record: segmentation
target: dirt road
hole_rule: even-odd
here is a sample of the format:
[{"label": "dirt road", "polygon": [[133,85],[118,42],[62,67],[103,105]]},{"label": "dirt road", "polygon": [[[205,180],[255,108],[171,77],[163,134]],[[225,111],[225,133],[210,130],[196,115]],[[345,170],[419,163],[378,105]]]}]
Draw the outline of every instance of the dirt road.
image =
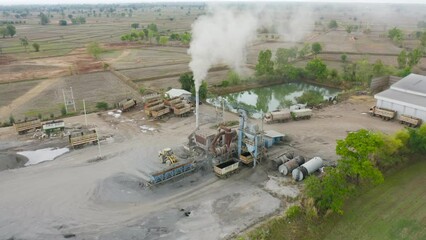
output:
[{"label": "dirt road", "polygon": [[[91,114],[88,121],[95,124],[101,134],[113,136],[101,144],[102,161],[94,161],[99,154],[97,146],[88,146],[82,149],[74,150],[52,161],[28,167],[0,172],[0,239],[6,239],[12,237],[19,239],[59,239],[76,235],[74,239],[219,239],[226,238],[245,229],[268,216],[281,212],[287,203],[265,187],[271,175],[277,176],[276,171],[269,171],[264,163],[255,169],[246,167],[239,173],[225,180],[219,180],[208,167],[203,167],[190,175],[154,188],[146,188],[140,184],[149,180],[149,173],[160,170],[163,166],[157,159],[158,151],[165,147],[178,148],[187,141],[187,137],[194,127],[194,117],[182,118],[174,118],[161,122],[153,122],[145,119],[139,110],[116,119],[110,116]],[[315,117],[310,120],[279,124],[265,125],[265,129],[275,129],[288,135],[292,142],[284,148],[292,148],[308,157],[320,156],[329,161],[337,160],[334,151],[336,138],[343,138],[347,132],[363,128],[392,132],[402,127],[394,122],[385,122],[363,114],[371,103],[371,98],[358,98],[315,112]],[[12,128],[4,129],[0,130],[0,149],[9,151],[32,147],[41,143],[34,140],[32,144],[12,136]],[[210,127],[215,120],[214,108],[202,104],[201,109],[203,127]],[[301,186],[287,181],[292,198]],[[83,117],[66,118],[67,126],[83,121]],[[143,133],[140,128],[141,124],[153,127],[154,131]],[[235,114],[226,113],[225,118],[229,120],[238,118]],[[184,212],[190,212],[188,217]]]}]

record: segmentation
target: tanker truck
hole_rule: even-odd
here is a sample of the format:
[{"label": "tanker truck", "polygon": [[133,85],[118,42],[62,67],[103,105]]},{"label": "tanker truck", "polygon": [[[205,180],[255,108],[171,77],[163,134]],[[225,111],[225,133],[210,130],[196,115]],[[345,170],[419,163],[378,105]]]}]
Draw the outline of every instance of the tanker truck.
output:
[{"label": "tanker truck", "polygon": [[299,110],[295,110],[291,111],[292,118],[295,120],[304,119],[310,119],[312,115],[312,110],[310,109],[297,109]]},{"label": "tanker truck", "polygon": [[287,109],[284,109],[280,110],[276,110],[265,114],[264,121],[268,124],[276,122],[284,122],[289,120],[290,118],[291,120],[291,112]]}]

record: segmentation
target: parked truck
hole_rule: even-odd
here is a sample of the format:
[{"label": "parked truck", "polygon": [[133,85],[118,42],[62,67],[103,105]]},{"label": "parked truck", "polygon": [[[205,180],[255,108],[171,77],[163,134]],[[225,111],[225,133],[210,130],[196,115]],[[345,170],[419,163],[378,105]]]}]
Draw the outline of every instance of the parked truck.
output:
[{"label": "parked truck", "polygon": [[401,114],[400,116],[399,114],[398,120],[401,124],[405,124],[411,127],[417,127],[421,125],[422,123],[422,119],[407,115]]},{"label": "parked truck", "polygon": [[63,120],[54,120],[46,122],[44,122],[42,127],[44,132],[49,136],[50,136],[52,132],[59,131],[64,131],[65,127],[65,124]]},{"label": "parked truck", "polygon": [[312,110],[310,109],[299,109],[291,111],[292,118],[295,120],[306,119],[310,119],[312,115]]},{"label": "parked truck", "polygon": [[75,132],[74,132],[69,135],[69,142],[70,146],[74,148],[83,146],[85,144],[90,143],[97,144],[98,140],[97,131],[94,129],[91,130]]},{"label": "parked truck", "polygon": [[290,118],[291,120],[291,114],[290,110],[286,109],[282,109],[284,110],[276,110],[265,114],[264,121],[268,124],[276,122],[281,122],[288,121]]},{"label": "parked truck", "polygon": [[369,111],[372,116],[376,116],[380,117],[385,120],[390,120],[396,117],[396,113],[395,111],[383,108],[379,108],[376,106],[374,106],[370,108],[370,111]]},{"label": "parked truck", "polygon": [[214,171],[216,175],[220,178],[226,178],[239,170],[239,163],[237,160],[233,159],[221,163],[214,166]]},{"label": "parked truck", "polygon": [[124,111],[128,111],[129,110],[137,105],[137,101],[134,99],[126,99],[118,103],[118,106],[120,110],[124,112]]},{"label": "parked truck", "polygon": [[160,119],[170,112],[170,108],[166,106],[163,105],[162,107],[156,108],[152,110],[151,111],[150,113],[153,118],[156,119]]},{"label": "parked truck", "polygon": [[25,133],[30,130],[41,129],[42,127],[42,125],[40,119],[34,119],[36,120],[31,120],[27,121],[14,123],[14,125],[16,132],[20,135]]}]

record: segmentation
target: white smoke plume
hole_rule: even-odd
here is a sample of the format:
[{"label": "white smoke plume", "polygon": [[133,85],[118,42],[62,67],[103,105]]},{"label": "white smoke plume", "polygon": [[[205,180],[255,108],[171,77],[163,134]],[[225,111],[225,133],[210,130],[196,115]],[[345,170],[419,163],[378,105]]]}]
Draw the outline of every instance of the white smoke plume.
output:
[{"label": "white smoke plume", "polygon": [[226,9],[222,7],[215,6],[214,8],[209,8],[209,12],[204,16],[200,16],[197,21],[192,24],[192,40],[188,52],[192,58],[189,66],[193,73],[194,77],[196,90],[198,90],[202,80],[206,78],[208,71],[213,65],[220,64],[225,64],[238,71],[243,65],[246,59],[246,46],[256,38],[256,31],[258,27],[258,18],[254,12],[248,10]]}]

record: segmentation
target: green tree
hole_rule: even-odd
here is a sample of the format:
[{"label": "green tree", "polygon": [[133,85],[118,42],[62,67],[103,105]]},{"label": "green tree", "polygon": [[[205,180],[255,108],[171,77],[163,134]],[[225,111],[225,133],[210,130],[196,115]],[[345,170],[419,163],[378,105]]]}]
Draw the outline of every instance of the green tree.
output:
[{"label": "green tree", "polygon": [[400,69],[402,69],[406,67],[407,65],[407,52],[404,50],[402,50],[398,56],[397,59],[398,65]]},{"label": "green tree", "polygon": [[297,103],[306,104],[310,107],[318,105],[324,101],[324,97],[323,96],[319,91],[309,90],[307,91],[305,91],[301,96],[296,98]]},{"label": "green tree", "polygon": [[371,160],[377,149],[383,145],[383,139],[377,134],[364,129],[358,131],[349,133],[344,140],[337,140],[336,153],[342,157],[338,165],[339,169],[349,178],[353,180],[356,184],[365,183],[370,183],[377,184],[383,182],[383,175],[373,164]]},{"label": "green tree", "polygon": [[300,58],[303,58],[311,52],[311,45],[307,43],[305,43],[302,49],[299,50],[298,54]]},{"label": "green tree", "polygon": [[98,42],[94,42],[90,43],[87,47],[87,49],[86,49],[88,53],[97,59],[98,59],[99,55],[104,51],[100,46]]},{"label": "green tree", "polygon": [[63,19],[62,19],[60,20],[59,21],[59,25],[62,26],[67,26],[67,21]]},{"label": "green tree", "polygon": [[315,58],[310,61],[307,64],[305,68],[309,76],[310,77],[318,80],[322,80],[326,79],[327,75],[328,75],[327,66],[320,58]]},{"label": "green tree", "polygon": [[272,57],[272,53],[269,49],[264,51],[263,50],[259,52],[258,58],[258,62],[255,68],[256,68],[256,75],[261,76],[261,75],[272,74],[274,69],[274,63],[271,59]]},{"label": "green tree", "polygon": [[132,22],[131,27],[135,29],[139,28],[139,23],[133,23]]},{"label": "green tree", "polygon": [[413,66],[417,65],[423,56],[423,52],[422,49],[418,48],[415,49],[413,49],[410,53],[409,51],[407,58],[407,63],[409,67],[413,67]]},{"label": "green tree", "polygon": [[181,35],[181,42],[186,45],[189,44],[192,38],[192,37],[191,33],[185,32],[185,33]]},{"label": "green tree", "polygon": [[27,51],[27,47],[29,44],[27,37],[22,37],[24,38],[20,38],[20,42],[23,47],[24,45],[25,51]]},{"label": "green tree", "polygon": [[34,42],[32,45],[35,51],[35,52],[39,52],[40,46],[38,43]]},{"label": "green tree", "polygon": [[160,36],[159,40],[159,44],[164,46],[165,45],[168,43],[168,39],[170,39],[166,36]]},{"label": "green tree", "polygon": [[193,76],[191,73],[185,73],[181,75],[180,76],[179,81],[181,84],[181,88],[190,92],[194,85],[194,81]]},{"label": "green tree", "polygon": [[15,120],[12,114],[11,116],[10,114],[9,118],[9,122],[10,124],[14,124],[15,122]]},{"label": "green tree", "polygon": [[352,33],[353,29],[354,31],[354,26],[352,25],[347,25],[345,28],[345,29],[348,34]]},{"label": "green tree", "polygon": [[[202,81],[202,82],[199,89],[199,95],[201,100],[205,100],[207,98],[208,92],[208,86],[206,82],[204,81]],[[195,91],[190,91],[193,92],[195,93]],[[194,87],[195,89],[195,86]]]},{"label": "green tree", "polygon": [[0,34],[4,39],[7,35],[7,31],[5,27],[0,27]]},{"label": "green tree", "polygon": [[[385,170],[395,165],[406,160],[400,153],[404,146],[407,142],[409,135],[406,141],[405,138],[400,132],[399,134],[394,136],[387,135],[380,133],[377,134],[381,137],[383,141],[383,145],[377,148],[376,152],[374,154],[373,162],[380,170]],[[407,130],[405,132],[406,132],[408,136]]]},{"label": "green tree", "polygon": [[316,42],[314,43],[312,43],[312,50],[315,55],[317,55],[322,51],[322,47],[320,43]]},{"label": "green tree", "polygon": [[399,29],[395,27],[394,28],[388,31],[388,37],[393,41],[400,44],[402,41],[404,37],[404,35],[402,31],[402,30]]},{"label": "green tree", "polygon": [[419,129],[408,129],[409,133],[409,137],[408,142],[409,147],[414,153],[421,154],[426,154],[426,124],[422,124]]},{"label": "green tree", "polygon": [[421,46],[426,47],[426,31],[422,33],[420,37]]},{"label": "green tree", "polygon": [[230,83],[232,85],[238,85],[241,81],[241,79],[238,73],[234,71],[230,70],[232,71],[229,71],[227,75],[227,79]]},{"label": "green tree", "polygon": [[328,25],[329,28],[332,29],[337,29],[338,28],[338,24],[336,20],[335,21],[334,19],[330,21]]},{"label": "green tree", "polygon": [[346,54],[342,54],[341,56],[341,60],[342,62],[346,62],[347,60],[347,55]]},{"label": "green tree", "polygon": [[153,31],[154,32],[158,32],[158,29],[156,24],[152,23],[147,26],[148,29]]},{"label": "green tree", "polygon": [[47,25],[49,22],[50,21],[48,15],[45,14],[41,12],[39,15],[40,19],[40,24],[43,25]]},{"label": "green tree", "polygon": [[321,179],[315,176],[310,176],[305,180],[306,192],[307,196],[315,199],[316,205],[319,209],[324,212],[329,209],[336,213],[343,214],[343,210],[342,210],[345,200],[351,192],[352,188],[345,179],[345,175],[340,172],[338,168],[327,168],[324,175]]},{"label": "green tree", "polygon": [[11,37],[12,37],[16,34],[16,30],[15,26],[11,25],[12,24],[7,24],[6,27],[6,34],[10,36]]},{"label": "green tree", "polygon": [[149,29],[148,29],[148,33],[147,37],[150,43],[152,43],[152,39],[154,36],[155,32],[153,30]]}]

